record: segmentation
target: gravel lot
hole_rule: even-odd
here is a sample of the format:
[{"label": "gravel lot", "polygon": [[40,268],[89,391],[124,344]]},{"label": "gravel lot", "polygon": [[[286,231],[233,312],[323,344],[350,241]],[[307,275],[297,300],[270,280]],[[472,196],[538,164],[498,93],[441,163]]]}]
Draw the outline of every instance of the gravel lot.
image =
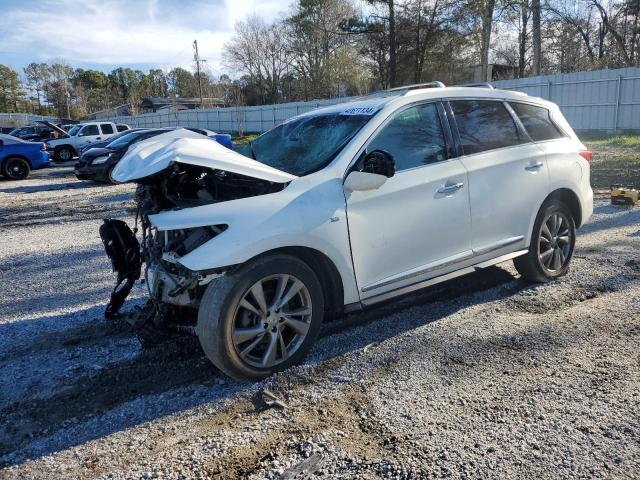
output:
[{"label": "gravel lot", "polygon": [[[606,199],[597,200],[593,218],[579,233],[572,271],[558,282],[532,287],[519,279],[510,263],[442,285],[374,310],[331,322],[306,363],[258,384],[239,383],[223,376],[212,367],[189,339],[177,339],[144,352],[123,323],[105,321],[101,316],[114,280],[97,233],[102,217],[130,218],[131,185],[105,186],[76,181],[69,167],[34,172],[31,178],[20,182],[0,182],[0,478],[287,478],[413,478],[436,477],[487,478],[640,478],[640,210],[611,207]],[[284,408],[268,408],[261,393],[267,388],[282,400]],[[141,302],[145,295],[144,286],[137,286],[130,305]]]}]

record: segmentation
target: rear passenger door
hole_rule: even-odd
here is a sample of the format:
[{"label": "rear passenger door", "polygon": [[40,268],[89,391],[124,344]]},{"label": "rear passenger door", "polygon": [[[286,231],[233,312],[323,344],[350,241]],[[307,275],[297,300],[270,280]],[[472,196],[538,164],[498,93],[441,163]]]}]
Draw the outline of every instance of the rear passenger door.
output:
[{"label": "rear passenger door", "polygon": [[114,129],[112,124],[108,123],[104,123],[99,125],[102,133],[102,137],[101,138],[102,140],[106,139],[114,134]]},{"label": "rear passenger door", "polygon": [[549,174],[544,152],[532,142],[510,107],[502,101],[479,99],[450,100],[450,106],[457,132],[462,164],[467,168],[469,180],[469,194],[472,224],[471,231],[471,242],[474,256],[490,258],[526,247],[530,229],[540,206],[549,192]]}]

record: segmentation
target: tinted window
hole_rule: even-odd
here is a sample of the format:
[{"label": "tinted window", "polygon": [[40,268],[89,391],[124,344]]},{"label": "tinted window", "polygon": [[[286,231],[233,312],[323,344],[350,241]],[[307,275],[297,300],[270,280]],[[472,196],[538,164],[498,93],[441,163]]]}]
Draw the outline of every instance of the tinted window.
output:
[{"label": "tinted window", "polygon": [[113,127],[109,124],[101,124],[100,126],[103,134],[107,134],[108,135],[113,134]]},{"label": "tinted window", "polygon": [[527,104],[515,103],[509,103],[521,121],[531,138],[535,141],[540,141],[561,138],[565,135],[554,125],[550,118],[550,112],[545,108]]},{"label": "tinted window", "polygon": [[521,143],[516,125],[503,103],[498,101],[473,100],[451,101],[464,154],[471,154],[514,145]]},{"label": "tinted window", "polygon": [[125,125],[117,125],[116,127],[118,132],[122,132],[128,130],[127,126]]},{"label": "tinted window", "polygon": [[441,161],[446,159],[446,145],[436,105],[432,103],[412,107],[400,112],[381,130],[367,148],[369,152],[378,149],[386,151],[392,155],[396,163],[396,170],[399,171]]},{"label": "tinted window", "polygon": [[81,132],[80,135],[83,136],[88,136],[99,135],[98,126],[96,125],[88,125],[84,127],[83,127]]}]

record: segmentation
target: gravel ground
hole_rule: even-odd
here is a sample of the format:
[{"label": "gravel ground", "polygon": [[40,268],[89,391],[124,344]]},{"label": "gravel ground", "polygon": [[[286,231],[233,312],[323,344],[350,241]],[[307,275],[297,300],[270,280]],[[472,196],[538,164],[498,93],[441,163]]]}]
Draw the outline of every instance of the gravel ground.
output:
[{"label": "gravel ground", "polygon": [[[189,339],[179,338],[145,351],[122,323],[103,321],[102,313],[114,279],[96,232],[104,216],[130,219],[131,185],[111,187],[76,181],[69,167],[37,171],[27,181],[0,183],[0,478],[274,478],[431,478],[640,478],[640,209],[612,208],[605,199],[597,200],[593,218],[580,230],[571,274],[552,284],[530,286],[518,278],[510,263],[453,281],[364,313],[352,315],[327,325],[306,363],[258,384],[239,383],[218,373]],[[283,402],[278,409],[267,406],[262,390],[268,389]],[[133,290],[133,305],[145,296],[143,285]]]}]

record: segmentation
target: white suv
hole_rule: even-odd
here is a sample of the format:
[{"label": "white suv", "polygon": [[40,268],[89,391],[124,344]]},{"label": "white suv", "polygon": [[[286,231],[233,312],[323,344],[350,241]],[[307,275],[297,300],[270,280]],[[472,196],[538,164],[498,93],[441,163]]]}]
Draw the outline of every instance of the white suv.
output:
[{"label": "white suv", "polygon": [[[118,126],[112,122],[94,122],[74,125],[68,132],[52,124],[49,124],[59,133],[59,138],[46,141],[49,150],[53,151],[54,160],[61,161],[67,161],[72,160],[74,156],[78,155],[83,146],[93,142],[107,139],[121,131]],[[130,127],[122,125],[127,129]]]},{"label": "white suv", "polygon": [[438,83],[407,87],[302,114],[270,130],[245,147],[242,156],[206,139],[179,139],[139,144],[120,161],[112,174],[117,181],[136,181],[142,239],[141,246],[124,222],[107,220],[100,232],[120,282],[106,311],[109,317],[118,310],[145,262],[151,302],[135,317],[144,332],[192,328],[210,360],[223,371],[238,378],[261,378],[301,361],[315,339],[326,317],[357,310],[512,258],[523,278],[541,283],[567,273],[574,247],[575,230],[591,216],[590,155],[553,103],[519,93],[486,88],[450,87]]}]

